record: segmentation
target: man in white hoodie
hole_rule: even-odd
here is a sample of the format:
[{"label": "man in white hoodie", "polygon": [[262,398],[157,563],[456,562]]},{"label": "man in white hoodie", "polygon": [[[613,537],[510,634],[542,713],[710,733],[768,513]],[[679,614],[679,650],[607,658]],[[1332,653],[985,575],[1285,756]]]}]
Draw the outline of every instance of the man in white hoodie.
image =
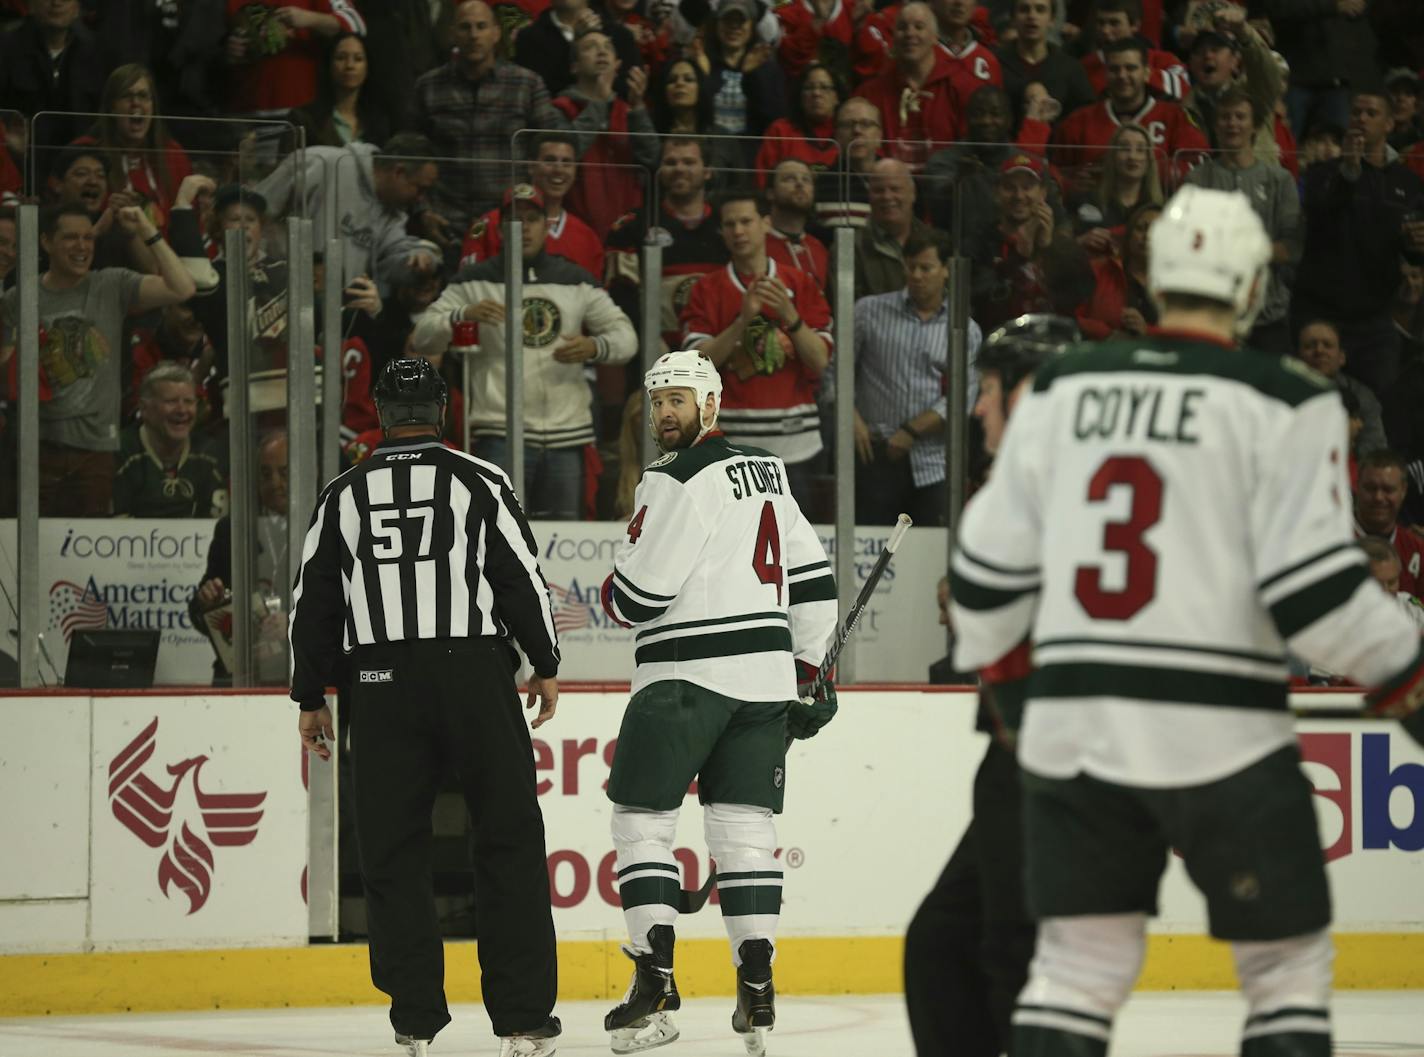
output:
[{"label": "man in white hoodie", "polygon": [[[542,193],[530,184],[518,184],[506,194],[502,212],[514,209],[522,225],[524,266],[523,315],[524,428],[526,477],[522,491],[531,517],[570,520],[579,518],[583,488],[583,448],[595,441],[590,390],[585,377],[584,364],[624,364],[637,352],[637,338],[632,323],[582,267],[543,251],[549,227]],[[505,310],[504,253],[465,268],[416,323],[412,346],[421,354],[439,353],[449,346],[457,325],[478,323],[478,335],[474,342],[471,390],[464,396],[477,454],[509,470],[511,459],[505,428]]]}]

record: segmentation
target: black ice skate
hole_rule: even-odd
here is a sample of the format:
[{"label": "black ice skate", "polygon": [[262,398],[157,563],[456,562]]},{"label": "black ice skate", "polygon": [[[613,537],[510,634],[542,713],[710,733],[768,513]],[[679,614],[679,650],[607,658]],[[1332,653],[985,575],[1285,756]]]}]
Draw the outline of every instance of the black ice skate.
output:
[{"label": "black ice skate", "polygon": [[768,940],[759,939],[744,941],[739,949],[741,964],[737,970],[737,1005],[732,1018],[732,1027],[741,1037],[749,1057],[764,1057],[766,1050],[766,1033],[773,1029],[775,1021],[775,998],[771,968],[772,945]]},{"label": "black ice skate", "polygon": [[673,975],[674,929],[668,925],[656,925],[649,930],[648,939],[651,953],[635,955],[627,946],[622,949],[635,963],[633,978],[624,1000],[605,1017],[605,1029],[611,1033],[611,1050],[617,1054],[636,1053],[675,1041],[680,1035],[669,1014],[680,1008],[680,998]]}]

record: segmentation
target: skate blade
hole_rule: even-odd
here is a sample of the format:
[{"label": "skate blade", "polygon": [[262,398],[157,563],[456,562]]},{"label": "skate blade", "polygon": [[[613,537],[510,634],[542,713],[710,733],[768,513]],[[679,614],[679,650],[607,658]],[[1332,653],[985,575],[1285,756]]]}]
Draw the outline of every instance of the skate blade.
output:
[{"label": "skate blade", "polygon": [[610,1044],[613,1054],[633,1054],[665,1045],[677,1040],[680,1034],[679,1030],[668,1013],[659,1011],[650,1014],[640,1026],[612,1030]]},{"label": "skate blade", "polygon": [[757,1027],[740,1036],[743,1042],[748,1057],[765,1057],[767,1052],[766,1045],[766,1034],[772,1029]]}]

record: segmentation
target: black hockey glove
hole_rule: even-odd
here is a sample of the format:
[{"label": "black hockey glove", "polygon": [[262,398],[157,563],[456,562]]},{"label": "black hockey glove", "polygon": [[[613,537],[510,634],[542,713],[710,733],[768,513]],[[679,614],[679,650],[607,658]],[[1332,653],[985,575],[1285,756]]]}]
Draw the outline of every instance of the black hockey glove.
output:
[{"label": "black hockey glove", "polygon": [[1424,649],[1403,672],[1387,683],[1369,692],[1365,697],[1366,711],[1372,715],[1399,719],[1405,731],[1420,745],[1424,747]]},{"label": "black hockey glove", "polygon": [[830,679],[822,684],[815,698],[808,695],[817,673],[817,668],[799,659],[796,663],[798,678],[798,700],[792,703],[787,713],[787,728],[791,738],[804,739],[812,737],[833,718],[838,709],[836,689]]}]

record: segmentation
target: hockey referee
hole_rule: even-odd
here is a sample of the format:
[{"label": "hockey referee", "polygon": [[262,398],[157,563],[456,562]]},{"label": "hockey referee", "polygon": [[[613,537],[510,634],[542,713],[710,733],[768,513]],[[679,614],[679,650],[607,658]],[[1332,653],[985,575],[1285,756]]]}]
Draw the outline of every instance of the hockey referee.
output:
[{"label": "hockey referee", "polygon": [[557,969],[542,816],[537,800],[531,741],[518,705],[514,639],[533,664],[526,708],[540,702],[536,728],[556,711],[559,654],[546,583],[537,563],[535,542],[507,476],[494,465],[448,448],[438,439],[447,403],[446,383],[425,359],[397,359],[387,365],[373,392],[385,438],[368,459],[334,479],[319,497],[302,552],[290,621],[293,699],[302,707],[299,727],[304,747],[328,760],[333,730],[323,692],[343,651],[351,682],[353,767],[357,832],[367,907],[373,984],[391,997],[391,1024],[410,1057],[424,1057],[430,1040],[450,1021],[431,876],[431,813],[439,779],[448,766],[458,776],[474,826],[477,936],[483,998],[504,1057],[552,1055],[561,1026],[553,1014]]}]

